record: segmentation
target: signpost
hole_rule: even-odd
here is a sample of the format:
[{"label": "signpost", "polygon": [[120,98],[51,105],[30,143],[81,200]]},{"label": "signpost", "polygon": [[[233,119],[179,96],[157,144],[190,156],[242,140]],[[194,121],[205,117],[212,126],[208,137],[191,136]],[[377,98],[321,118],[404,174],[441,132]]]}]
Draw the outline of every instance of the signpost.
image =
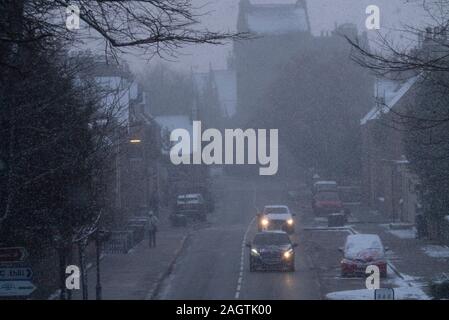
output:
[{"label": "signpost", "polygon": [[27,297],[37,289],[31,281],[33,277],[33,270],[27,265],[26,260],[28,257],[28,253],[24,247],[7,247],[5,248],[0,248],[0,297]]},{"label": "signpost", "polygon": [[394,289],[392,288],[382,288],[378,289],[375,289],[374,294],[374,299],[377,300],[395,300]]},{"label": "signpost", "polygon": [[0,296],[5,297],[13,297],[18,296],[23,297],[28,296],[37,289],[36,288],[30,281],[0,281]]},{"label": "signpost", "polygon": [[28,254],[25,248],[21,247],[10,247],[6,248],[0,248],[0,264],[5,263],[18,262],[22,262],[27,258]]},{"label": "signpost", "polygon": [[0,265],[0,281],[10,281],[19,280],[17,281],[24,280],[31,280],[33,275],[32,269],[29,267],[2,267],[2,265]]}]

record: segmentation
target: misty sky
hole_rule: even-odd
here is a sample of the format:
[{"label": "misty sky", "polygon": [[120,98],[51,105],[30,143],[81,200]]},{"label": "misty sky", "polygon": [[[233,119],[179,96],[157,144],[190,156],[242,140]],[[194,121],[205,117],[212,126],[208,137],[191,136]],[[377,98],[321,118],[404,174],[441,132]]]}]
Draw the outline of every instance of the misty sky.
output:
[{"label": "misty sky", "polygon": [[[381,12],[381,31],[388,31],[393,27],[397,28],[404,24],[409,25],[416,25],[419,21],[423,21],[424,14],[420,8],[415,5],[407,4],[407,0],[307,0],[312,31],[315,35],[319,35],[322,30],[333,30],[335,22],[339,24],[349,22],[356,23],[360,29],[365,28],[365,23],[366,17],[365,10],[368,5],[372,4],[379,5]],[[224,68],[227,54],[232,49],[231,45],[223,46],[198,46],[185,48],[180,51],[176,62],[170,62],[171,66],[187,70],[191,68],[198,71],[206,71],[209,67],[210,62],[214,68]],[[239,0],[193,0],[193,3],[198,6],[207,5],[201,10],[210,12],[201,18],[203,25],[211,30],[235,31],[237,22],[238,6]],[[251,0],[252,3],[294,3],[296,0]]]}]

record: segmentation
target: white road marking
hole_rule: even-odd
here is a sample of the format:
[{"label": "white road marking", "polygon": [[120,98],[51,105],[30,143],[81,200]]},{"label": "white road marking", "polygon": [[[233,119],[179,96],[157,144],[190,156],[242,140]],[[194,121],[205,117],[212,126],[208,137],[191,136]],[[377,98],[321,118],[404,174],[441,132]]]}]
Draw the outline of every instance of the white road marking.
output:
[{"label": "white road marking", "polygon": [[[239,299],[240,298],[240,294],[243,282],[244,277],[243,279],[244,272],[243,274],[244,266],[244,258],[246,245],[247,241],[247,237],[251,228],[253,224],[257,217],[253,217],[248,226],[245,232],[242,243],[241,249],[240,270],[239,276],[237,282],[236,292],[235,295],[235,299]],[[257,191],[255,183],[253,186],[254,190],[253,205],[256,208]]]},{"label": "white road marking", "polygon": [[239,276],[237,282],[237,286],[235,295],[235,299],[239,299],[240,295],[241,288],[243,281],[244,260],[245,249],[246,247],[247,237],[252,226],[255,220],[255,216],[253,218],[249,224],[243,238],[242,245],[241,253],[240,266],[240,271]]}]

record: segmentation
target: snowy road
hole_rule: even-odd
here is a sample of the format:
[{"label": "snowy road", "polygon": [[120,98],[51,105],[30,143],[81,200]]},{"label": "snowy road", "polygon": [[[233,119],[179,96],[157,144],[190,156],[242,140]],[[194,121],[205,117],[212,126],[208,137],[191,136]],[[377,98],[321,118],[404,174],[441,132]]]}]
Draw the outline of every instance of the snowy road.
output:
[{"label": "snowy road", "polygon": [[[165,281],[157,297],[159,299],[237,299],[254,300],[275,299],[290,300],[324,299],[328,293],[347,290],[365,290],[365,278],[340,278],[339,262],[342,256],[337,247],[342,245],[349,232],[343,231],[319,231],[301,230],[315,219],[308,208],[303,208],[287,201],[285,189],[275,181],[252,181],[241,178],[224,177],[219,179],[214,191],[221,199],[215,213],[211,215],[207,225],[199,226],[191,238],[187,248],[179,258],[172,274]],[[254,220],[256,211],[255,207],[261,208],[266,204],[281,204],[288,203],[292,211],[298,214],[296,218],[296,232],[292,237],[292,241],[300,244],[296,250],[296,272],[249,272],[248,261],[248,250],[244,245],[245,241],[250,241],[256,231]],[[396,276],[391,270],[385,282],[394,284]]]}]

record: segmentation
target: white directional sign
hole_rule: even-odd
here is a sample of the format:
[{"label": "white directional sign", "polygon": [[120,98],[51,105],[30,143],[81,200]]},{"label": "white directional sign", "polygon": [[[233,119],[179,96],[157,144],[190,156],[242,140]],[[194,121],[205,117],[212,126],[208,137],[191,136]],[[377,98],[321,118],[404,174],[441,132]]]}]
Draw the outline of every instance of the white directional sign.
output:
[{"label": "white directional sign", "polygon": [[3,297],[25,296],[29,296],[30,294],[36,290],[36,288],[32,282],[28,281],[0,281],[0,296]]},{"label": "white directional sign", "polygon": [[394,289],[392,288],[381,288],[375,290],[374,295],[375,300],[395,300]]},{"label": "white directional sign", "polygon": [[22,280],[31,280],[33,276],[33,273],[31,268],[27,267],[1,267],[0,265],[0,281]]}]

